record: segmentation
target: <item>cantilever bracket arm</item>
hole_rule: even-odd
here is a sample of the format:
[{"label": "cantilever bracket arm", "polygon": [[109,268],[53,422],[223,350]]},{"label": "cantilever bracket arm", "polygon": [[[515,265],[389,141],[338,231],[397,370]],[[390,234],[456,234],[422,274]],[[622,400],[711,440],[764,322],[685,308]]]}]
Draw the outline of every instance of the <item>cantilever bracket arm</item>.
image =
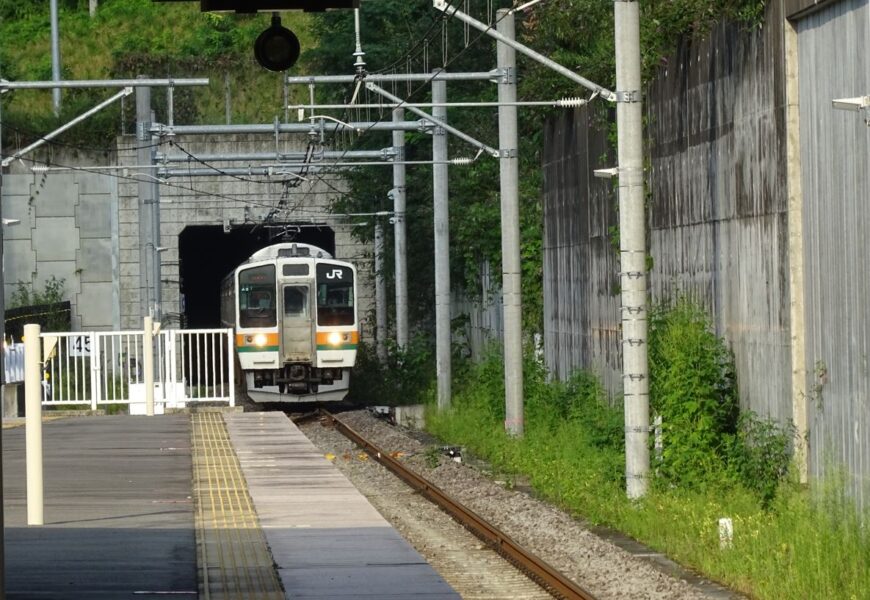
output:
[{"label": "cantilever bracket arm", "polygon": [[404,103],[402,99],[394,95],[375,84],[370,82],[366,82],[366,88],[385,97],[391,101],[400,104],[404,108],[452,134],[494,157],[501,157],[501,152],[497,149],[493,148],[481,142],[439,119],[434,117],[422,110]]},{"label": "cantilever bracket arm", "polygon": [[16,152],[2,161],[2,166],[6,167],[16,160],[33,150],[39,147],[58,135],[122,98],[128,96],[133,93],[133,87],[126,87],[116,94],[73,119],[52,132],[47,134],[28,146]]},{"label": "cantilever bracket arm", "polygon": [[503,35],[490,26],[475,19],[444,0],[433,0],[433,6],[447,15],[452,16],[505,44],[536,61],[592,91],[596,94],[609,101],[618,101],[615,93],[592,82],[550,59],[520,43]]}]

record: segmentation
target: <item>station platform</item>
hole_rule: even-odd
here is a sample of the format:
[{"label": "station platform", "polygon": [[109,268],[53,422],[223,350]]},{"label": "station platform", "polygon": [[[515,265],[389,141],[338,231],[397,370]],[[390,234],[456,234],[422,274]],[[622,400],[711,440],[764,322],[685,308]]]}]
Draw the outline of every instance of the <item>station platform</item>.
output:
[{"label": "station platform", "polygon": [[3,429],[3,462],[6,577],[6,594],[8,599],[137,599],[158,598],[343,600],[353,598],[421,598],[435,600],[460,598],[453,590],[283,414],[271,412],[214,412],[147,417],[121,416],[67,418],[43,423],[44,471],[44,526],[26,526],[25,428]]}]

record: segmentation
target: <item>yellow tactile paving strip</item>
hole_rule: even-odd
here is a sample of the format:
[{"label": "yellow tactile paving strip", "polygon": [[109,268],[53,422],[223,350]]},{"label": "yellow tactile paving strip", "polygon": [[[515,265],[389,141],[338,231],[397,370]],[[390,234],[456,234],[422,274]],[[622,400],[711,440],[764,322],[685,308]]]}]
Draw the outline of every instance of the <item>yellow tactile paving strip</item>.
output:
[{"label": "yellow tactile paving strip", "polygon": [[283,592],[239,463],[231,444],[222,415],[218,413],[193,413],[191,417],[192,454],[194,474],[193,487],[195,507],[199,574],[199,598],[210,600],[234,600],[243,598],[253,600],[285,600]]}]

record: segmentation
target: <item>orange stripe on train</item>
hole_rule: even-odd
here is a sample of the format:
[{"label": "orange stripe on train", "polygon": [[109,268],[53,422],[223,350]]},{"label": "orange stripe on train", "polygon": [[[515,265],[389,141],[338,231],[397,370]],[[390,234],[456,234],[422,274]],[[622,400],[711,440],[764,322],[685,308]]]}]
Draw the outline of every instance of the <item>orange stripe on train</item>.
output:
[{"label": "orange stripe on train", "polygon": [[[238,347],[251,346],[277,346],[279,343],[279,333],[246,333],[244,334],[236,334],[236,344]],[[265,340],[263,344],[258,344],[254,341],[258,336],[265,336]]]},{"label": "orange stripe on train", "polygon": [[338,343],[339,345],[350,344],[359,344],[359,333],[356,329],[352,331],[324,332],[321,331],[316,333],[316,343],[318,346],[330,344],[330,336],[337,333],[341,336]]}]

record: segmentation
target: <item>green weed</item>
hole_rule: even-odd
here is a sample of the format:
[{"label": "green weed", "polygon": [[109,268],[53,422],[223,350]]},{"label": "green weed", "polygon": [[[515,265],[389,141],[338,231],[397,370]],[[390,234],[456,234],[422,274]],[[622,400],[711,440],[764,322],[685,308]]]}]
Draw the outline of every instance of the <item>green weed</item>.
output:
[{"label": "green weed", "polygon": [[700,307],[686,299],[680,299],[671,306],[660,306],[650,312],[649,344],[650,394],[651,410],[661,416],[664,446],[661,461],[657,465],[660,480],[663,484],[700,485],[720,477],[736,435],[739,410],[735,369],[732,354],[724,342],[713,333],[707,316]]},{"label": "green weed", "polygon": [[[590,522],[604,524],[622,531],[678,561],[755,598],[870,598],[865,582],[870,574],[870,510],[862,516],[845,493],[845,479],[828,481],[811,493],[789,479],[790,429],[751,413],[739,414],[733,368],[728,347],[712,333],[703,311],[684,300],[655,314],[652,369],[653,389],[665,397],[652,400],[667,420],[678,421],[689,431],[670,431],[664,442],[672,445],[667,464],[652,474],[656,483],[641,501],[628,501],[625,493],[622,415],[618,405],[610,405],[595,375],[580,372],[567,382],[549,381],[546,371],[530,358],[524,364],[525,435],[519,439],[505,434],[502,357],[495,352],[480,363],[462,366],[449,410],[439,411],[430,404],[426,418],[427,428],[446,443],[461,445],[470,453],[485,458],[504,479],[526,478],[541,496]],[[718,520],[731,517],[735,533],[730,547],[720,547]],[[677,465],[689,471],[677,474]]]}]

